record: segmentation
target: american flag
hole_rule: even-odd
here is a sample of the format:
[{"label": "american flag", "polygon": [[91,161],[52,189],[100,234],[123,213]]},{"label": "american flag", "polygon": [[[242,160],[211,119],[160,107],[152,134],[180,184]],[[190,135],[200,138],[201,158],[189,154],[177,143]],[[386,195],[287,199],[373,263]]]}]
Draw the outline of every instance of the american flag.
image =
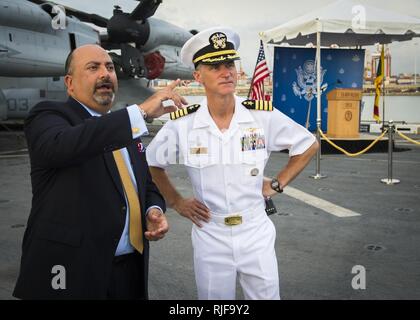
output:
[{"label": "american flag", "polygon": [[259,52],[255,69],[251,85],[250,93],[248,94],[249,98],[257,100],[265,100],[264,91],[264,79],[268,77],[270,73],[266,63],[263,44],[262,40],[260,40],[260,45]]}]

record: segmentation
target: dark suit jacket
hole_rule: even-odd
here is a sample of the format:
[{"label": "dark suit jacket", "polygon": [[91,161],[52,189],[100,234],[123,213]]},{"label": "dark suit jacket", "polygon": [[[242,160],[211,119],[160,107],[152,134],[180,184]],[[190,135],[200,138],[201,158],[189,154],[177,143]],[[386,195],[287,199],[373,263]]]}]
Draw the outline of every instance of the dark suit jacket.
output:
[{"label": "dark suit jacket", "polygon": [[[165,210],[165,202],[151,178],[144,151],[140,153],[139,140],[133,140],[127,109],[116,111],[100,117],[93,117],[73,98],[64,103],[42,102],[33,108],[25,122],[25,130],[31,162],[31,177],[33,196],[31,210],[23,240],[20,272],[13,295],[25,299],[105,299],[115,252],[124,227],[126,212],[126,204],[118,171],[111,151],[124,147],[128,149],[137,183],[142,212],[143,228],[145,228],[145,210],[154,204]],[[56,265],[64,266],[66,273],[66,289],[53,290],[52,280],[56,273],[52,273],[52,268]],[[142,256],[144,269],[144,294],[147,299],[147,287],[149,243],[145,238],[144,251]]]}]

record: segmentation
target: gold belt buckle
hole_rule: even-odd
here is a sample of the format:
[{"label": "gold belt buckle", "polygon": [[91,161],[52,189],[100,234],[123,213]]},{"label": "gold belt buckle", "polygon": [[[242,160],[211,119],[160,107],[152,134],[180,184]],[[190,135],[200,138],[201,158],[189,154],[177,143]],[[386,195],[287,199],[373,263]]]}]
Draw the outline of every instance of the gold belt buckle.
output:
[{"label": "gold belt buckle", "polygon": [[225,225],[231,226],[238,225],[242,223],[242,216],[238,215],[234,215],[236,216],[231,216],[224,218],[224,221]]}]

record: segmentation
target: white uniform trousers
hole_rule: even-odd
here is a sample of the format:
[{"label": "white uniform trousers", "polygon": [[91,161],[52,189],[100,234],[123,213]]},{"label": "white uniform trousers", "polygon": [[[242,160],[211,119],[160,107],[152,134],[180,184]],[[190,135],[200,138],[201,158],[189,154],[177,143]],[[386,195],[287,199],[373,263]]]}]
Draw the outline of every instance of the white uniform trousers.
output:
[{"label": "white uniform trousers", "polygon": [[194,250],[194,264],[195,276],[198,293],[198,299],[203,300],[207,299],[214,300],[218,299],[231,300],[236,299],[236,276],[238,275],[245,299],[280,299],[278,268],[274,245],[276,236],[275,226],[265,213],[264,205],[241,213],[243,221],[240,225],[231,226],[225,225],[224,220],[225,215],[218,215],[213,212],[210,223],[203,223],[202,229],[193,224],[192,235],[192,243]]}]

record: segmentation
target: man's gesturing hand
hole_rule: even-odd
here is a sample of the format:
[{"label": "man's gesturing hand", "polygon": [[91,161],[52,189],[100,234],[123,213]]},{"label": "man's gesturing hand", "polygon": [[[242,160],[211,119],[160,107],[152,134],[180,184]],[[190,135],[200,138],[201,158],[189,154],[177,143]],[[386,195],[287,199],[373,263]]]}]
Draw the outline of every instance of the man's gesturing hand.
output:
[{"label": "man's gesturing hand", "polygon": [[169,227],[166,217],[158,208],[153,208],[149,210],[146,218],[147,230],[144,234],[146,238],[150,241],[156,241],[163,238],[168,231]]},{"label": "man's gesturing hand", "polygon": [[[182,80],[178,79],[174,81],[165,88],[156,92],[152,96],[148,98],[139,106],[147,113],[147,118],[157,118],[161,116],[166,113],[173,112],[187,104],[187,101],[181,96],[175,92],[175,89]],[[162,102],[167,100],[172,100],[174,103],[174,105],[164,107]]]}]

